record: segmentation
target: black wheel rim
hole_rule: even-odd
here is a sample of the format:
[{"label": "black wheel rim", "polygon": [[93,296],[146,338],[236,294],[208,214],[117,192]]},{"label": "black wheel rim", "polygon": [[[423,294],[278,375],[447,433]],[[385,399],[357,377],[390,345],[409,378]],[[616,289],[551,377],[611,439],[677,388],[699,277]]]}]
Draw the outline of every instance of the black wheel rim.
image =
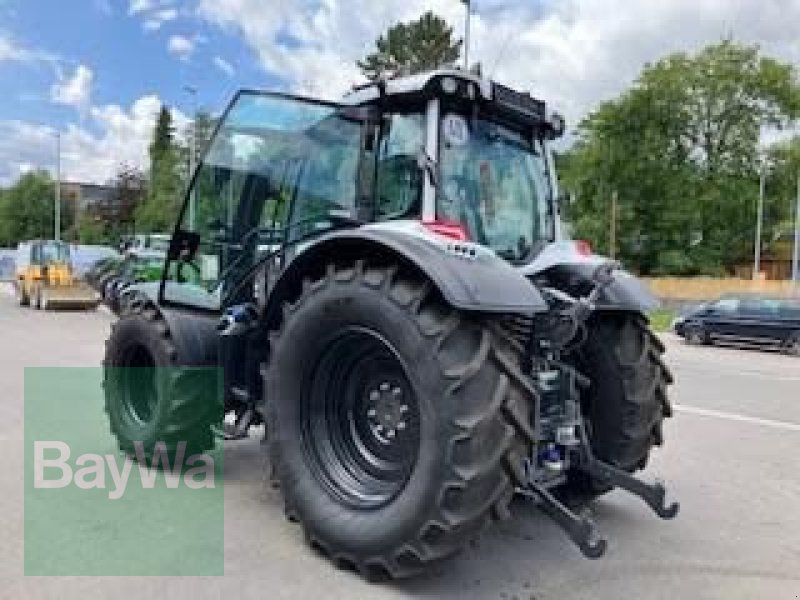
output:
[{"label": "black wheel rim", "polygon": [[322,345],[313,363],[315,367],[304,394],[300,412],[304,453],[312,470],[328,491],[340,501],[357,508],[378,508],[389,503],[401,492],[410,477],[417,459],[420,440],[420,416],[418,403],[402,362],[391,345],[375,332],[356,327],[347,329]]},{"label": "black wheel rim", "polygon": [[157,400],[156,366],[151,354],[143,345],[133,345],[128,348],[120,367],[122,401],[126,412],[133,420],[141,424],[146,424],[152,420]]}]

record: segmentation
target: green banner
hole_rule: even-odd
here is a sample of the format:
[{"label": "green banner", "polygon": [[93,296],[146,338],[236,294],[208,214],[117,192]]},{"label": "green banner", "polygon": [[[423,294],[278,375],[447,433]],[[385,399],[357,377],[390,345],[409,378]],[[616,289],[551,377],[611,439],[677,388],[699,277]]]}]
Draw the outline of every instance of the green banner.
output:
[{"label": "green banner", "polygon": [[[103,392],[103,370],[96,368],[29,368],[25,370],[25,575],[224,575],[224,513],[222,444],[207,450],[209,436],[192,433],[180,440],[180,427],[149,428],[149,423],[164,419],[193,419],[192,412],[198,405],[221,406],[218,369],[116,369],[116,375],[135,383],[133,398],[118,401],[112,410],[124,410],[128,431],[141,432],[142,439],[122,444],[139,459],[126,457],[112,432]],[[181,401],[169,397],[170,392],[192,400],[177,417],[175,411]],[[162,441],[156,438],[161,432],[170,438]]]}]

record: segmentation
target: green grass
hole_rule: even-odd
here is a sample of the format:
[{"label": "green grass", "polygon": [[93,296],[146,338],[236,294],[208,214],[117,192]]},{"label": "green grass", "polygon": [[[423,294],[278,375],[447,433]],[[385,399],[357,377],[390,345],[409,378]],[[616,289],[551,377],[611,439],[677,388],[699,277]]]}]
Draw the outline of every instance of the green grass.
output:
[{"label": "green grass", "polygon": [[658,309],[648,313],[648,317],[650,320],[651,326],[655,331],[660,332],[668,331],[672,320],[677,316],[677,312],[669,309]]}]

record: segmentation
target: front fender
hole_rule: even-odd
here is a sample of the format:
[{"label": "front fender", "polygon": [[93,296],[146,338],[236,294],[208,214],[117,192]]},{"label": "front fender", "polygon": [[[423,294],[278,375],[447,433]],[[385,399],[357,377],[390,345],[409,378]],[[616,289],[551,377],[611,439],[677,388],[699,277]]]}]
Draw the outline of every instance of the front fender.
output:
[{"label": "front fender", "polygon": [[[585,255],[578,252],[573,241],[565,241],[549,244],[531,263],[520,268],[521,272],[532,278],[544,276],[556,287],[577,296],[586,296],[592,291],[592,277],[597,267],[611,259],[598,255]],[[614,273],[614,280],[603,292],[596,303],[597,308],[603,310],[617,310],[647,312],[659,307],[660,302],[641,281],[629,272],[617,269]]]},{"label": "front fender", "polygon": [[158,311],[162,316],[167,325],[178,352],[178,364],[182,366],[214,366],[218,364],[218,337],[216,327],[219,321],[219,316],[207,312],[165,307],[159,304],[158,297],[160,282],[145,282],[132,285],[125,289],[127,300],[126,310],[141,310],[148,307]]},{"label": "front fender", "polygon": [[530,314],[547,311],[548,306],[544,298],[528,279],[492,252],[478,245],[447,239],[431,233],[418,224],[393,222],[371,225],[329,233],[317,239],[294,258],[270,293],[270,305],[274,298],[281,302],[292,295],[290,290],[311,274],[319,273],[328,263],[362,259],[369,261],[394,262],[420,272],[438,288],[446,302],[460,310],[481,312]]}]

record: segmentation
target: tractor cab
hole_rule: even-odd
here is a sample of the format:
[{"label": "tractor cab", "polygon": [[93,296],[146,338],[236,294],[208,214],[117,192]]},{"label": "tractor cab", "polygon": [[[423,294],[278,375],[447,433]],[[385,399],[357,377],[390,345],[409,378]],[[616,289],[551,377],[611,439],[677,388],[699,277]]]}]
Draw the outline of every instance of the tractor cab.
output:
[{"label": "tractor cab", "polygon": [[[545,103],[461,71],[444,70],[409,78],[373,83],[352,91],[339,104],[256,91],[241,91],[226,110],[209,149],[195,174],[173,243],[163,294],[164,301],[218,311],[247,298],[249,287],[240,284],[256,264],[277,253],[281,268],[309,245],[307,241],[333,229],[388,222],[407,224],[407,232],[426,233],[473,244],[515,264],[528,262],[544,245],[560,236],[555,207],[555,180],[547,142],[563,133],[563,120],[546,114]],[[187,268],[198,276],[185,277]]]}]

